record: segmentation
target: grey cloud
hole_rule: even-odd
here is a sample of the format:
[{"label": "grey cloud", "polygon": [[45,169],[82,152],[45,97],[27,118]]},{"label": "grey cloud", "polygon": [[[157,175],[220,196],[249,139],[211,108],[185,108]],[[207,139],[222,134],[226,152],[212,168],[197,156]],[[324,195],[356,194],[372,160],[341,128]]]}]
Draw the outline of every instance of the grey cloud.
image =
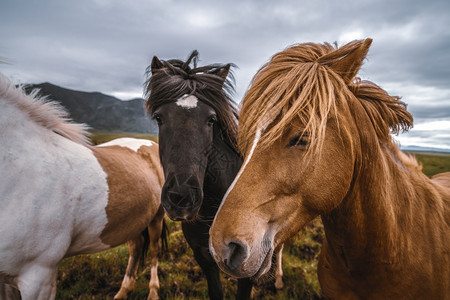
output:
[{"label": "grey cloud", "polygon": [[[35,82],[47,81],[70,88],[91,91],[97,90],[106,93],[141,93],[145,69],[155,54],[163,59],[176,58],[185,59],[192,49],[199,49],[201,63],[235,63],[239,68],[235,70],[237,82],[237,102],[241,99],[253,75],[275,53],[294,43],[305,42],[347,42],[351,39],[369,37],[375,38],[367,60],[361,72],[362,77],[388,88],[389,92],[403,96],[416,120],[450,119],[450,91],[450,2],[438,0],[424,2],[415,0],[391,1],[284,1],[237,1],[155,1],[139,0],[130,2],[98,0],[63,1],[53,0],[36,1],[5,1],[0,12],[0,57],[12,64],[0,66],[1,71],[22,81]],[[420,95],[428,99],[422,101]],[[445,142],[450,145],[450,137]]]},{"label": "grey cloud", "polygon": [[441,106],[416,105],[408,109],[410,113],[412,113],[415,119],[418,120],[422,120],[422,121],[434,119],[450,119],[450,106],[449,104],[445,104]]}]

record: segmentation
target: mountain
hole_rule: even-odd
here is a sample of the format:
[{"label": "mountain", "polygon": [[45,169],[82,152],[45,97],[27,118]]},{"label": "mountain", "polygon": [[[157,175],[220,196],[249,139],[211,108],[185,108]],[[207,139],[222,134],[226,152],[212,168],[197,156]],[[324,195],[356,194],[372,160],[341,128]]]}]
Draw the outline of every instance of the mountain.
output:
[{"label": "mountain", "polygon": [[440,152],[444,153],[445,152],[449,153],[450,151],[450,149],[442,148],[424,147],[412,145],[408,145],[400,148],[405,151],[425,152]]},{"label": "mountain", "polygon": [[39,94],[43,96],[48,96],[48,99],[59,102],[69,113],[71,118],[74,122],[88,124],[94,131],[111,131],[133,133],[146,133],[155,134],[159,131],[156,123],[149,118],[145,113],[144,100],[141,98],[125,101],[120,100],[114,97],[97,92],[85,92],[72,90],[60,87],[47,82],[40,84],[33,84],[26,87],[27,92],[36,88],[40,90]]}]

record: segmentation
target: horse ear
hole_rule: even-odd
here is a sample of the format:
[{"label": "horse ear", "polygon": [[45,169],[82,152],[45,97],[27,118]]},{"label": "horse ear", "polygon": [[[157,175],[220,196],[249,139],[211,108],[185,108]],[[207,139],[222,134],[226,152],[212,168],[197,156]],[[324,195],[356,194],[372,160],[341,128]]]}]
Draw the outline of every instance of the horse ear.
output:
[{"label": "horse ear", "polygon": [[367,39],[354,42],[352,42],[340,48],[336,52],[344,51],[341,58],[336,61],[331,63],[331,68],[341,76],[344,80],[346,84],[350,83],[356,75],[361,67],[364,60],[368,52],[370,46],[372,42],[372,39],[368,38]]},{"label": "horse ear", "polygon": [[211,71],[210,74],[214,74],[220,77],[225,81],[226,77],[227,78],[231,65],[232,64],[228,64],[224,66],[215,70]]},{"label": "horse ear", "polygon": [[162,68],[163,68],[163,63],[156,57],[158,56],[154,56],[151,63],[151,72],[153,73],[158,70]]}]

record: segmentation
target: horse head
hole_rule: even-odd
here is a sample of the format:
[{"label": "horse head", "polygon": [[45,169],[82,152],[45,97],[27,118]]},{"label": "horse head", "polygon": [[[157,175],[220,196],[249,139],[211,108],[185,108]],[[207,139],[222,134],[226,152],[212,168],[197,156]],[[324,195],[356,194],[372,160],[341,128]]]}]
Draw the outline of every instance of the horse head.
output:
[{"label": "horse head", "polygon": [[[147,91],[148,95],[147,108],[150,112],[153,119],[158,123],[159,131],[160,156],[165,176],[165,182],[162,192],[162,203],[168,216],[174,220],[192,220],[196,218],[203,201],[203,188],[209,155],[213,142],[214,134],[225,128],[230,128],[223,131],[236,130],[237,124],[226,115],[231,115],[228,96],[226,89],[232,86],[227,79],[231,65],[213,65],[197,68],[196,63],[198,52],[194,51],[186,62],[177,60],[161,61],[155,56],[150,67],[151,76],[147,82]],[[189,67],[192,60],[194,64],[194,68]],[[232,136],[234,133],[228,132]]]},{"label": "horse head", "polygon": [[310,43],[293,46],[273,56],[270,62],[258,71],[249,90],[245,96],[240,114],[238,145],[244,156],[244,163],[224,198],[210,231],[210,250],[221,268],[228,273],[238,277],[260,276],[269,270],[273,251],[317,216],[329,213],[339,206],[348,194],[365,158],[361,154],[364,147],[376,147],[380,140],[390,141],[389,128],[400,129],[410,126],[412,119],[405,109],[405,104],[392,97],[374,84],[355,80],[356,75],[367,53],[371,40],[351,42],[339,49],[329,44],[319,45]]}]

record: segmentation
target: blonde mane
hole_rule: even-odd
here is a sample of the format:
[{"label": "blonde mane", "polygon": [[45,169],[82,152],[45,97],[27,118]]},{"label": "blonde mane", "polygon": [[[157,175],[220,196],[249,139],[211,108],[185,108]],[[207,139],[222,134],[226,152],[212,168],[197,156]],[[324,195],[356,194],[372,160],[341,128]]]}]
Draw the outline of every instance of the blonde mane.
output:
[{"label": "blonde mane", "polygon": [[10,80],[0,73],[0,100],[5,101],[17,107],[22,111],[26,113],[32,121],[72,141],[86,146],[90,145],[90,141],[88,137],[87,125],[81,124],[71,123],[68,114],[60,104],[54,101],[50,101],[45,97],[38,96],[39,90],[37,89],[33,90],[30,94],[26,94],[23,87],[16,87]]},{"label": "blonde mane", "polygon": [[258,131],[263,131],[258,142],[259,149],[266,148],[281,137],[285,128],[291,126],[292,121],[297,118],[302,124],[302,132],[309,135],[310,143],[308,154],[317,154],[321,149],[324,138],[327,121],[331,116],[340,114],[337,107],[348,106],[350,102],[356,98],[363,107],[370,119],[379,139],[390,141],[389,131],[396,133],[400,131],[409,129],[412,125],[412,116],[407,112],[405,103],[401,102],[399,97],[392,96],[375,84],[368,81],[362,81],[355,76],[361,64],[351,61],[350,69],[355,69],[345,75],[349,80],[345,79],[332,68],[336,65],[343,64],[346,56],[358,54],[362,56],[361,61],[367,53],[358,50],[365,41],[354,41],[339,48],[328,43],[320,44],[308,43],[296,45],[274,55],[269,62],[260,69],[252,80],[252,85],[244,97],[240,114],[239,134],[238,138],[240,151],[245,155],[249,152],[255,136]]}]

